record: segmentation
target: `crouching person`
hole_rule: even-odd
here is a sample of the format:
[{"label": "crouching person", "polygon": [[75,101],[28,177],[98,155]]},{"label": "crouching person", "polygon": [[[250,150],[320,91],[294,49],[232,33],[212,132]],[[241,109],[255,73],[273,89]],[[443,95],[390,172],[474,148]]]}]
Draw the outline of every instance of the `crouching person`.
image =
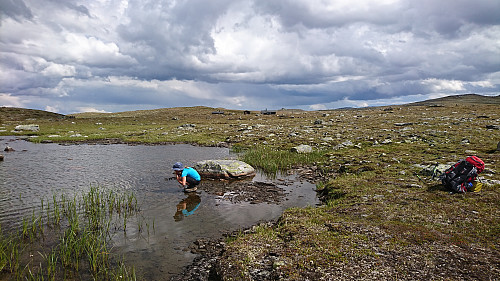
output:
[{"label": "crouching person", "polygon": [[200,175],[199,174],[194,168],[188,167],[184,167],[184,166],[181,162],[177,162],[173,165],[173,169],[176,175],[176,177],[177,181],[181,184],[184,189],[185,192],[192,192],[197,190],[196,186],[200,183],[201,179]]}]

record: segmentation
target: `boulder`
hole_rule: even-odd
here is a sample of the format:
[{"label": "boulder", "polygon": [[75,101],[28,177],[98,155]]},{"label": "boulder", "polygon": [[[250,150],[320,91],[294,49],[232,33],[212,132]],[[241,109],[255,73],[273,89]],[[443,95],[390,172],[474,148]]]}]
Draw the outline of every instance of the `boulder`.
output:
[{"label": "boulder", "polygon": [[421,168],[420,174],[427,176],[431,176],[435,178],[435,179],[439,179],[437,177],[443,173],[453,164],[435,164],[433,165],[415,165],[415,167]]},{"label": "boulder", "polygon": [[308,145],[301,145],[291,148],[292,153],[293,152],[300,153],[311,153],[312,151],[312,147]]},{"label": "boulder", "polygon": [[16,150],[12,148],[13,147],[8,146],[3,150],[6,152],[12,152]]},{"label": "boulder", "polygon": [[14,130],[17,131],[39,131],[39,125],[31,124],[29,125],[20,125],[16,126]]},{"label": "boulder", "polygon": [[4,160],[4,156],[0,154],[0,161],[3,161]]},{"label": "boulder", "polygon": [[197,170],[200,175],[204,178],[221,179],[231,179],[248,177],[253,176],[257,173],[254,168],[248,164],[244,162],[236,160],[203,160],[195,164],[193,168]]}]

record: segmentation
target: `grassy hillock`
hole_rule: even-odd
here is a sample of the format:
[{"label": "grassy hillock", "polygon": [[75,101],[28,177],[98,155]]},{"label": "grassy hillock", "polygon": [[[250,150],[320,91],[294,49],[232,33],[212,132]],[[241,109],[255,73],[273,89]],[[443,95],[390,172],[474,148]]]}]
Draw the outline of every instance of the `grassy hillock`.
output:
[{"label": "grassy hillock", "polygon": [[21,108],[5,107],[0,107],[0,121],[8,122],[11,121],[24,121],[29,120],[27,121],[44,120],[53,120],[58,119],[65,118],[65,115],[39,110]]},{"label": "grassy hillock", "polygon": [[[12,133],[13,127],[26,122],[2,117],[3,134],[29,134],[35,142],[97,142],[110,139],[115,142],[154,143],[186,142],[214,146],[228,146],[243,153],[244,160],[269,173],[300,168],[306,178],[316,183],[325,204],[319,207],[288,209],[276,224],[259,226],[227,242],[223,257],[218,259],[217,270],[223,280],[343,280],[347,279],[458,280],[491,280],[500,278],[500,187],[499,183],[500,153],[496,148],[500,140],[499,97],[466,95],[443,98],[409,105],[315,111],[278,111],[276,115],[263,115],[255,111],[245,115],[243,111],[197,107],[173,108],[105,114],[74,114],[72,118],[36,120],[41,131]],[[449,165],[471,154],[481,157],[487,166],[481,177],[486,186],[478,193],[452,194],[443,188],[435,178],[422,172],[422,167],[438,164]],[[289,149],[300,144],[313,146],[313,154],[297,156]],[[225,114],[212,114],[222,110]]]},{"label": "grassy hillock", "polygon": [[412,103],[411,105],[432,105],[436,106],[442,105],[465,104],[493,104],[500,105],[500,96],[485,96],[474,94],[465,94],[467,95],[462,95],[450,96],[439,98],[427,100],[425,101]]}]

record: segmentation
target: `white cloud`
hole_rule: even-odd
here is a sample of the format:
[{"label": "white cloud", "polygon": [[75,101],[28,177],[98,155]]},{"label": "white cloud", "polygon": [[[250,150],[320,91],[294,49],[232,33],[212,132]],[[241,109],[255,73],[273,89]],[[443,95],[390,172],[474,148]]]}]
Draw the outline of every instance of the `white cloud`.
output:
[{"label": "white cloud", "polygon": [[323,104],[312,104],[314,105],[310,105],[309,108],[311,110],[324,110],[328,108]]},{"label": "white cloud", "polygon": [[50,63],[46,68],[41,71],[41,74],[48,76],[62,77],[67,76],[74,76],[76,73],[75,67],[70,65],[64,65],[60,64]]},{"label": "white cloud", "polygon": [[461,91],[465,90],[464,83],[465,82],[454,80],[444,80],[432,78],[433,79],[427,79],[421,82],[425,85],[426,85],[430,86],[431,90],[431,91],[438,92],[454,92]]},{"label": "white cloud", "polygon": [[25,105],[22,101],[20,97],[14,96],[13,96],[10,94],[4,93],[0,93],[0,106],[7,107],[24,107]]},{"label": "white cloud", "polygon": [[66,58],[79,63],[91,66],[102,66],[107,67],[126,66],[130,66],[136,63],[135,59],[127,55],[123,55],[120,51],[116,43],[112,42],[104,42],[92,36],[86,36],[79,34],[68,33],[65,37],[65,41],[62,48],[67,51]]},{"label": "white cloud", "polygon": [[111,113],[104,110],[99,110],[95,108],[89,107],[78,107],[77,109],[79,114],[80,113],[88,112],[103,113]]},{"label": "white cloud", "polygon": [[59,111],[57,106],[46,106],[44,110],[46,111],[53,112],[57,112]]}]

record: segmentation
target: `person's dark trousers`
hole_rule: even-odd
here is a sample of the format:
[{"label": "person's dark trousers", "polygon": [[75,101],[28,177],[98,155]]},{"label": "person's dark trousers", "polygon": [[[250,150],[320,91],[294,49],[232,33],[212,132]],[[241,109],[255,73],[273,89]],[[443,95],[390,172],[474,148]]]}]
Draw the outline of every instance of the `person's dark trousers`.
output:
[{"label": "person's dark trousers", "polygon": [[201,182],[191,177],[188,176],[187,175],[186,180],[188,187],[187,187],[188,189],[192,188],[196,186]]}]

